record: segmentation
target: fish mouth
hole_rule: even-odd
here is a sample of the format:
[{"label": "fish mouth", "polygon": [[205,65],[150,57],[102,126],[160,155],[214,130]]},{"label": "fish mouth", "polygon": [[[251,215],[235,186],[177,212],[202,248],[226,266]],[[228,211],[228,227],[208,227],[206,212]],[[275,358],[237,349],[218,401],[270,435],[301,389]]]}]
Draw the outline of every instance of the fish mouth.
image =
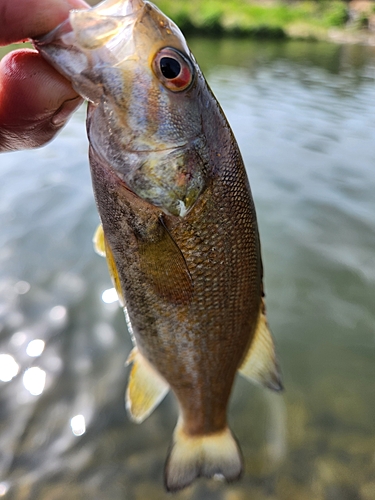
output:
[{"label": "fish mouth", "polygon": [[144,9],[146,4],[143,0],[107,0],[88,10],[71,10],[69,16],[69,21],[75,36],[76,43],[83,49],[90,50],[100,49],[105,45],[110,44],[108,50],[115,49],[119,42],[115,39],[120,35],[123,38],[131,38],[127,34],[128,29],[133,27],[142,10]]},{"label": "fish mouth", "polygon": [[78,10],[70,10],[69,18],[49,33],[32,41],[35,47],[52,66],[70,81],[77,92],[86,99],[92,102],[97,102],[100,97],[101,92],[95,70],[95,65],[115,67],[128,59],[134,59],[136,55],[136,47],[134,41],[133,30],[135,25],[140,18],[148,3],[143,0],[106,0],[93,8]]},{"label": "fish mouth", "polygon": [[97,104],[103,92],[100,79],[100,69],[107,67],[113,70],[124,67],[128,62],[143,60],[144,64],[149,59],[144,48],[145,40],[155,48],[166,46],[172,37],[178,40],[176,48],[187,51],[187,47],[179,28],[170,20],[154,5],[144,0],[106,0],[95,7],[88,9],[70,11],[69,18],[59,26],[46,35],[32,41],[35,47],[52,66],[70,81],[75,90],[84,98]]},{"label": "fish mouth", "polygon": [[126,26],[135,22],[135,14],[139,14],[145,6],[144,0],[105,0],[97,5],[88,9],[74,9],[69,12],[69,18],[47,34],[35,40],[34,41],[38,47],[51,43],[59,38],[65,37],[65,41],[73,41],[67,39],[66,35],[70,32],[74,33],[75,38],[74,42],[86,49],[94,49],[102,46],[122,30]]},{"label": "fish mouth", "polygon": [[145,4],[145,0],[105,0],[96,5],[96,6],[84,11],[95,12],[101,15],[106,16],[111,16],[124,17],[129,15],[142,8]]}]

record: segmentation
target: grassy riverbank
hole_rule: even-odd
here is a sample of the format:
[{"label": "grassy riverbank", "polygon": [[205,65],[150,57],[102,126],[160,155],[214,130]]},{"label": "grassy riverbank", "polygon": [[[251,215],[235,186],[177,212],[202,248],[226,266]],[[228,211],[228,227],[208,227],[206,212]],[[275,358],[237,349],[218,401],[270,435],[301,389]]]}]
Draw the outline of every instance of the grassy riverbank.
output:
[{"label": "grassy riverbank", "polygon": [[348,3],[340,0],[309,0],[290,2],[278,0],[204,0],[153,0],[157,5],[180,26],[185,33],[196,33],[212,35],[251,36],[258,37],[281,38],[285,37],[322,39],[327,38],[330,30],[334,29],[339,30],[345,28],[349,18]]}]

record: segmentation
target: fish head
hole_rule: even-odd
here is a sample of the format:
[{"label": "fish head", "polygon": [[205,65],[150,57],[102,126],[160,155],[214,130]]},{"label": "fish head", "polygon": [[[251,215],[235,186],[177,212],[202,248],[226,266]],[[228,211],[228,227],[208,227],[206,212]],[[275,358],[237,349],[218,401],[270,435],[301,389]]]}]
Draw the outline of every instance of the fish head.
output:
[{"label": "fish head", "polygon": [[207,166],[205,137],[202,128],[202,96],[207,86],[179,28],[154,5],[144,0],[108,0],[91,9],[71,11],[68,20],[49,34],[34,43],[37,48],[49,62],[71,81],[77,92],[90,101],[88,116],[88,138],[96,156],[107,162],[129,189],[148,202],[173,215],[184,216],[192,207],[204,188]]}]

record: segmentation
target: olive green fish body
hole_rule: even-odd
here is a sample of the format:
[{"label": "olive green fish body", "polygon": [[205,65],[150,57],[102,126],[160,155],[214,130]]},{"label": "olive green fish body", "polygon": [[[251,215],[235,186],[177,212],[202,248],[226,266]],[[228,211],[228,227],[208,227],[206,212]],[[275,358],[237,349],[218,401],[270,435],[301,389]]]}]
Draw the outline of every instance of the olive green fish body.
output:
[{"label": "olive green fish body", "polygon": [[[167,215],[136,197],[123,185],[107,166],[103,167],[93,154],[91,160],[93,184],[105,234],[115,259],[131,323],[138,348],[168,382],[179,400],[187,429],[195,435],[222,430],[226,425],[226,408],[234,377],[253,335],[259,311],[261,296],[261,267],[257,226],[254,208],[242,160],[231,132],[212,97],[208,122],[213,130],[221,130],[217,137],[209,137],[210,150],[206,189],[193,208],[184,218]],[[182,256],[191,278],[173,275],[174,260]],[[160,274],[156,277],[148,271],[149,258],[143,249],[148,246],[160,268]],[[158,253],[158,246],[166,238],[177,246],[169,257]],[[127,203],[118,203],[119,198]]]}]

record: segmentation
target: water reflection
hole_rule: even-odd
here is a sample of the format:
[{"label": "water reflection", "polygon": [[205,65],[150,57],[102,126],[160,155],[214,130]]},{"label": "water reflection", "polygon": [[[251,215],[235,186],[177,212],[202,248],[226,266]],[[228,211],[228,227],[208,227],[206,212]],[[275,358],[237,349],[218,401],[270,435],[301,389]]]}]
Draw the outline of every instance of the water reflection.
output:
[{"label": "water reflection", "polygon": [[83,435],[86,431],[86,424],[85,419],[83,415],[76,415],[71,419],[70,423],[72,431],[75,436],[79,436]]},{"label": "water reflection", "polygon": [[29,391],[31,395],[38,396],[42,394],[45,387],[46,379],[46,372],[38,367],[33,367],[26,370],[23,376],[23,383],[25,388]]},{"label": "water reflection", "polygon": [[45,346],[45,342],[43,340],[39,339],[35,339],[29,343],[26,349],[26,353],[31,357],[37,357],[41,355],[44,350]]},{"label": "water reflection", "polygon": [[0,380],[3,382],[8,382],[12,380],[18,373],[20,368],[13,357],[7,354],[0,354]]},{"label": "water reflection", "polygon": [[5,496],[9,489],[9,484],[6,482],[1,482],[0,485],[0,496]]},{"label": "water reflection", "polygon": [[52,308],[49,312],[49,319],[55,323],[60,323],[60,324],[65,322],[67,314],[67,310],[65,306],[57,305]]},{"label": "water reflection", "polygon": [[102,298],[103,302],[109,304],[118,301],[118,296],[116,291],[115,288],[111,288],[106,290],[102,293]]},{"label": "water reflection", "polygon": [[18,331],[14,333],[11,338],[10,341],[14,346],[19,347],[23,345],[26,341],[28,337],[28,333],[27,333],[23,331]]},{"label": "water reflection", "polygon": [[29,283],[25,281],[19,281],[15,284],[14,288],[17,294],[22,295],[26,293],[30,290],[31,287]]}]

